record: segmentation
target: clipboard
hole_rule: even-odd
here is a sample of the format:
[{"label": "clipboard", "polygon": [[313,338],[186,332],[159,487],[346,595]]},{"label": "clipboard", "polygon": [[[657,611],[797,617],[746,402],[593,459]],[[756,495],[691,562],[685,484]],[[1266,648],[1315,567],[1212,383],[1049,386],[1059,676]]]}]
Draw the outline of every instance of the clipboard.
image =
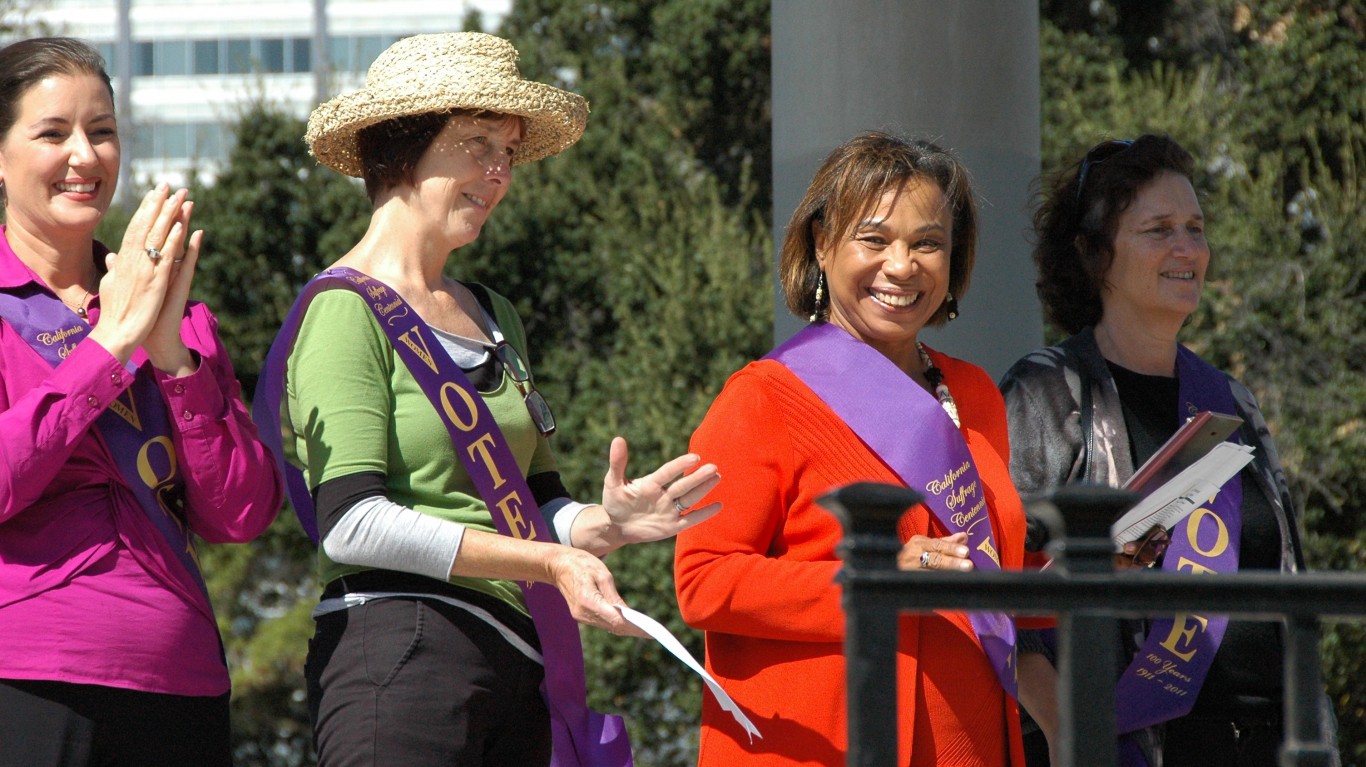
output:
[{"label": "clipboard", "polygon": [[1163,485],[1210,452],[1214,447],[1225,440],[1244,423],[1240,417],[1208,411],[1202,411],[1191,418],[1141,466],[1122,488],[1145,496]]}]

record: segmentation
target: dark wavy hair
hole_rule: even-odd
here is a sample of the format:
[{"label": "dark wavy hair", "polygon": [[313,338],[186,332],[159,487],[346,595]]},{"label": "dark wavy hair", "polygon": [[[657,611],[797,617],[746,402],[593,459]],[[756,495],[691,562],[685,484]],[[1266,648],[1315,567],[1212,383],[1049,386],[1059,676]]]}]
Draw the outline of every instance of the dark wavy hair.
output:
[{"label": "dark wavy hair", "polygon": [[[821,270],[815,252],[817,226],[832,241],[842,240],[875,208],[884,192],[899,189],[910,180],[929,179],[937,184],[947,200],[952,216],[949,290],[959,301],[967,291],[975,258],[977,235],[976,204],[968,171],[954,155],[928,141],[906,139],[877,131],[855,137],[835,149],[822,163],[788,223],[780,256],[779,274],[788,309],[803,319],[815,312],[815,292]],[[948,304],[939,306],[927,325],[941,325],[947,320]]]},{"label": "dark wavy hair", "polygon": [[1192,179],[1194,163],[1192,156],[1168,135],[1144,134],[1131,142],[1110,140],[1094,146],[1083,158],[1065,167],[1042,192],[1042,201],[1034,215],[1034,260],[1038,269],[1037,291],[1050,322],[1070,335],[1099,322],[1102,313],[1101,288],[1114,257],[1113,244],[1120,216],[1133,202],[1141,188],[1165,170]]}]

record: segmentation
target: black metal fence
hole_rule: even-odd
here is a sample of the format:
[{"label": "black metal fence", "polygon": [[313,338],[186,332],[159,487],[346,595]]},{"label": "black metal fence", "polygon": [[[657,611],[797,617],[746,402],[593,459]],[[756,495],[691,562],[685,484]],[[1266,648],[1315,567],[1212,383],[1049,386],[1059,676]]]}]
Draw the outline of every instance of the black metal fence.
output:
[{"label": "black metal fence", "polygon": [[975,573],[905,572],[896,569],[896,520],[921,497],[904,487],[863,483],[840,488],[820,500],[840,517],[845,529],[840,576],[847,622],[846,645],[848,676],[848,764],[852,767],[895,767],[897,752],[897,721],[895,675],[898,613],[939,609],[1002,611],[1023,615],[1057,614],[1059,691],[1059,767],[1097,767],[1116,763],[1115,670],[1117,665],[1116,618],[1171,614],[1175,604],[1182,610],[1227,614],[1247,619],[1285,619],[1285,741],[1280,762],[1285,767],[1331,767],[1334,750],[1324,737],[1320,666],[1318,639],[1319,621],[1325,617],[1366,618],[1366,575],[1345,573],[1305,573],[1287,577],[1276,573],[1244,573],[1216,576],[1113,570],[1109,523],[1133,498],[1125,492],[1095,487],[1067,487],[1050,496],[1051,508],[1059,512],[1066,531],[1056,528],[1049,550],[1055,563],[1045,571]]}]

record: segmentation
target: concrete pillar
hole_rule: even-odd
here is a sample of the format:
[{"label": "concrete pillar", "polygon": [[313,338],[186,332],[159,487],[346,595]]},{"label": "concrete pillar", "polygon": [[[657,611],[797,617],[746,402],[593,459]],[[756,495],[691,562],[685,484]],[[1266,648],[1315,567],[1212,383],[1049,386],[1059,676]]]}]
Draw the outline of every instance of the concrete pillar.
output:
[{"label": "concrete pillar", "polygon": [[776,260],[787,221],[821,160],[837,145],[865,129],[879,129],[928,138],[958,154],[972,172],[981,205],[978,255],[968,295],[960,301],[961,317],[944,328],[921,335],[928,344],[975,363],[997,378],[1017,357],[1042,343],[1042,323],[1028,243],[1030,185],[1038,174],[1040,153],[1039,16],[1037,0],[780,0],[772,8],[775,292],[775,340],[784,340],[805,323],[787,313],[776,279]]}]

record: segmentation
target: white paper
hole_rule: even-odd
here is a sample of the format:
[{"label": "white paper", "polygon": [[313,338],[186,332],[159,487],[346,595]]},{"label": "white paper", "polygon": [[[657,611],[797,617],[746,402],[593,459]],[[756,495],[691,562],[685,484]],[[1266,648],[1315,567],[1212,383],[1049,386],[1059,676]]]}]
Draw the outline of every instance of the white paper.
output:
[{"label": "white paper", "polygon": [[1117,546],[1139,540],[1157,524],[1168,530],[1197,507],[1214,496],[1222,486],[1253,459],[1253,447],[1225,442],[1216,446],[1207,454],[1165,484],[1150,493],[1111,526],[1111,535]]},{"label": "white paper", "polygon": [[624,605],[616,605],[628,621],[642,629],[687,666],[700,676],[716,698],[724,710],[728,711],[749,735],[752,743],[753,737],[763,737],[757,728],[728,694],[705,670],[679,641],[662,625],[649,616]]}]

